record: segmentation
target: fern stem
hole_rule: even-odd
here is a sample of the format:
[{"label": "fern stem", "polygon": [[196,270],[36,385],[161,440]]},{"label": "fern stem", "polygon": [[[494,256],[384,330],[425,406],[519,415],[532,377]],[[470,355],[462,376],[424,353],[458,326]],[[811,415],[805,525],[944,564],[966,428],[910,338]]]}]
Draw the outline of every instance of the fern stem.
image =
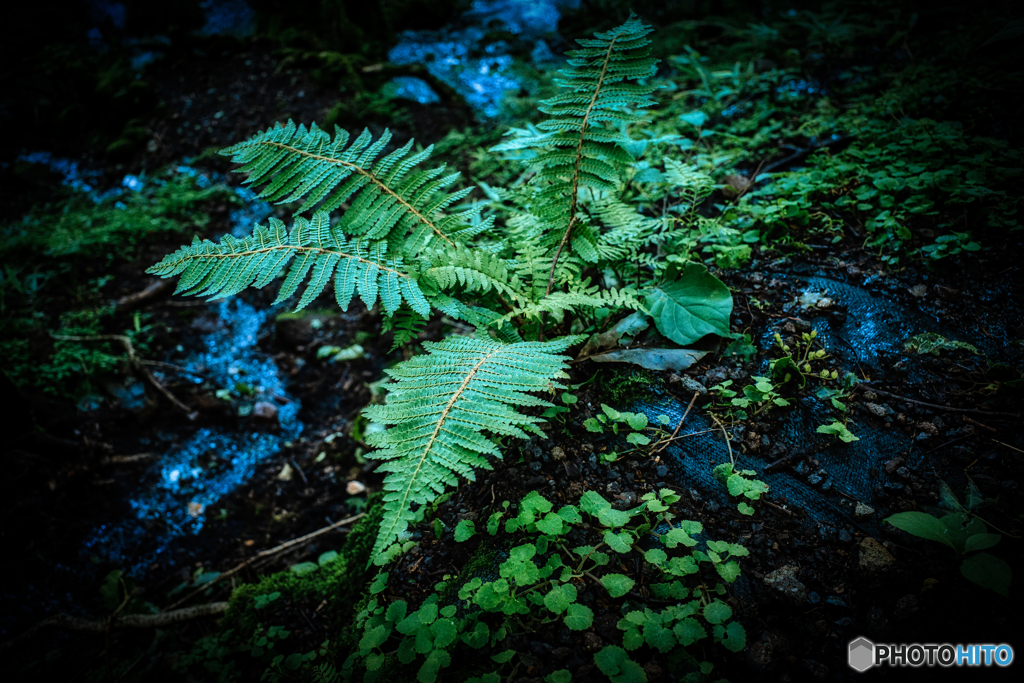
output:
[{"label": "fern stem", "polygon": [[313,154],[292,146],[281,143],[269,141],[260,141],[258,144],[281,148],[305,157],[338,165],[348,168],[365,177],[405,208],[444,241],[453,246],[455,243],[442,233],[436,225],[371,172],[356,164],[331,157]]},{"label": "fern stem", "polygon": [[589,119],[602,88],[603,82],[607,72],[614,46],[619,36],[615,35],[610,41],[602,68],[598,78],[592,98],[583,117],[574,162],[574,170],[572,179],[568,225],[554,256],[549,275],[545,296],[550,294],[553,284],[553,280],[558,260],[566,243],[570,238],[577,219],[579,179],[582,160],[582,150]]},{"label": "fern stem", "polygon": [[213,259],[217,260],[250,256],[257,254],[283,250],[292,250],[296,252],[312,252],[320,254],[334,254],[343,258],[352,259],[362,263],[375,266],[380,270],[390,273],[402,278],[411,279],[409,275],[400,271],[388,268],[376,262],[336,250],[325,249],[316,247],[308,247],[293,245],[281,245],[248,251],[225,253],[217,253],[189,255],[179,260],[167,264],[168,267],[175,266],[183,262],[204,259]]}]

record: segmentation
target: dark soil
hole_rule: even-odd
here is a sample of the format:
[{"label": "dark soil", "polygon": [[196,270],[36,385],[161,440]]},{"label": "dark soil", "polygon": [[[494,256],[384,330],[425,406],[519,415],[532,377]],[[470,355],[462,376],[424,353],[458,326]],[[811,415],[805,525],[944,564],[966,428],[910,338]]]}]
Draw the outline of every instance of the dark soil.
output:
[{"label": "dark soil", "polygon": [[[749,582],[729,600],[749,633],[744,657],[713,660],[730,680],[843,680],[854,677],[844,662],[847,643],[859,635],[880,642],[1010,643],[1021,612],[1018,586],[1007,600],[964,581],[953,552],[880,525],[821,523],[792,502],[770,494],[750,518],[682,487],[684,512],[722,539],[745,544],[753,554],[742,563]],[[275,430],[274,424],[225,411],[222,401],[182,380],[166,386],[198,414],[192,422],[150,390],[149,407],[140,414],[109,407],[92,414],[7,386],[2,505],[4,593],[38,587],[22,597],[18,613],[5,614],[7,640],[59,606],[82,615],[103,613],[95,579],[114,567],[97,567],[87,582],[73,568],[82,536],[100,520],[111,518],[147,468],[147,461],[117,462],[127,445],[163,430],[181,440],[208,424],[252,431]],[[216,504],[227,512],[194,536],[177,540],[139,582],[143,598],[163,607],[174,601],[166,594],[198,569],[223,572],[256,553],[357,512],[366,494],[346,491],[351,481],[376,491],[381,479],[360,456],[365,447],[352,430],[386,364],[402,357],[380,333],[380,317],[358,306],[345,313],[320,313],[265,329],[259,347],[273,355],[302,406],[303,435],[261,466],[251,483]],[[1020,497],[1024,474],[1021,426],[1019,398],[992,392],[982,359],[949,354],[917,360],[929,380],[910,383],[900,369],[901,358],[884,359],[885,372],[859,393],[893,409],[883,420],[859,413],[878,429],[894,430],[919,443],[925,461],[913,471],[902,466],[904,453],[894,452],[889,465],[899,483],[877,492],[876,504],[893,513],[936,504],[938,479],[972,477],[990,503],[984,517],[1007,533],[997,553],[1015,568],[1022,567]],[[152,136],[129,158],[104,168],[111,184],[128,172],[154,168],[231,144],[283,120],[322,121],[340,100],[351,105],[353,97],[287,63],[269,45],[253,42],[244,51],[197,48],[160,65],[149,77],[165,108],[145,123]],[[990,336],[985,316],[1011,315],[1007,328],[1017,340],[1023,335],[1021,232],[987,241],[990,250],[948,260],[933,271],[911,268],[893,275],[869,253],[844,243],[785,258],[762,250],[745,272],[723,275],[737,297],[732,329],[760,333],[800,320],[788,306],[800,293],[774,273],[811,273],[859,285],[938,320]],[[591,414],[581,407],[549,441],[518,445],[476,482],[464,484],[438,511],[449,531],[463,518],[486,519],[492,507],[536,489],[558,503],[574,503],[585,490],[600,490],[624,507],[651,489],[674,485],[658,461],[636,455],[601,464],[596,454],[610,447],[577,426]],[[514,648],[535,658],[518,680],[537,680],[554,669],[569,668],[575,681],[603,680],[588,654],[621,639],[598,591],[581,594],[599,616],[592,632],[542,631]],[[457,575],[475,547],[456,543],[449,532],[400,559],[401,590],[412,603],[428,594],[443,574]],[[150,351],[157,361],[179,346],[192,348],[214,310],[194,300],[169,295],[144,304],[160,331]],[[472,121],[466,106],[451,102],[440,106],[407,105],[408,116],[393,126],[399,144],[412,135],[430,140]],[[94,636],[50,633],[38,654],[64,648],[75,672],[95,665],[108,649]],[[138,261],[118,267],[117,296],[140,291],[152,284],[144,269],[179,245],[171,241],[148,245]],[[327,637],[331,617],[305,604],[284,612],[295,641],[316,646]],[[340,532],[298,547],[260,568],[260,574],[277,571],[342,544]],[[366,359],[329,365],[316,359],[322,345],[349,346],[361,332],[369,335]],[[799,601],[784,599],[763,578],[789,565],[809,594]],[[685,406],[693,394],[672,373],[648,374],[652,390]],[[181,645],[164,650],[158,641],[141,667],[151,679],[174,680],[168,666]],[[710,357],[685,373],[696,380],[719,372],[754,374],[761,358],[729,367]],[[863,542],[875,538],[895,560],[886,570],[870,571],[862,566]],[[227,231],[229,206],[211,206],[207,237]],[[640,659],[651,680],[671,680],[657,654]],[[212,625],[195,622],[180,628],[178,639],[187,643],[212,632]],[[818,465],[812,452],[780,464],[794,473]],[[579,407],[609,401],[594,385],[581,392]],[[110,638],[110,648],[133,646],[152,636],[129,634]],[[272,302],[276,286],[242,296],[261,307]],[[586,380],[599,368],[589,361],[573,367],[573,382]],[[767,467],[784,456],[759,451],[756,439],[749,448]],[[3,208],[11,216],[25,209],[25,198],[8,197]],[[1020,361],[1022,349],[1007,345],[1002,358]],[[440,338],[441,321],[433,321],[423,338]],[[226,161],[206,156],[200,163],[223,171]],[[225,599],[230,585],[214,587],[208,599]],[[334,311],[334,303],[325,296],[310,309]],[[772,439],[776,425],[769,421],[755,431]],[[927,288],[921,300],[907,291],[918,284]],[[385,120],[371,118],[367,124],[379,134]],[[556,445],[568,456],[558,462],[550,456]],[[239,582],[257,578],[249,569],[236,577]],[[893,680],[910,672],[890,670]]]}]

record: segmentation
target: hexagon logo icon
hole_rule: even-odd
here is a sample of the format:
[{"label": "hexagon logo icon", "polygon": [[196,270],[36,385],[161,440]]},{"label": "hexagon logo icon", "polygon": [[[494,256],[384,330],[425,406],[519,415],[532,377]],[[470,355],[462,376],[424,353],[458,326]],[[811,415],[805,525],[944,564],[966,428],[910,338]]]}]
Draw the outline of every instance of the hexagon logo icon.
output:
[{"label": "hexagon logo icon", "polygon": [[850,667],[859,672],[865,671],[873,666],[874,662],[874,644],[865,638],[861,637],[855,640],[850,642],[848,648],[848,663]]}]

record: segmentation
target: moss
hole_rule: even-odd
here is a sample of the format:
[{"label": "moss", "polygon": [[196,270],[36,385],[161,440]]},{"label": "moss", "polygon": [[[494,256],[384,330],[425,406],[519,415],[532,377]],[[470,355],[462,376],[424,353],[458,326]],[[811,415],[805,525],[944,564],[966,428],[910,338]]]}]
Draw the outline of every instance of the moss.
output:
[{"label": "moss", "polygon": [[644,370],[634,370],[627,373],[613,372],[605,372],[601,378],[602,388],[602,395],[607,397],[610,405],[624,406],[650,396],[652,388],[660,387],[662,383],[661,378]]},{"label": "moss", "polygon": [[[274,605],[310,600],[327,601],[327,614],[346,621],[351,619],[353,606],[358,602],[374,572],[368,565],[371,551],[383,512],[379,494],[371,497],[367,505],[366,516],[353,527],[337,557],[315,571],[303,575],[287,570],[263,577],[258,582],[241,586],[232,593],[228,610],[221,624],[222,628],[232,629],[241,635],[250,634],[274,612]],[[278,592],[282,597],[262,607],[257,607],[257,597]]]}]

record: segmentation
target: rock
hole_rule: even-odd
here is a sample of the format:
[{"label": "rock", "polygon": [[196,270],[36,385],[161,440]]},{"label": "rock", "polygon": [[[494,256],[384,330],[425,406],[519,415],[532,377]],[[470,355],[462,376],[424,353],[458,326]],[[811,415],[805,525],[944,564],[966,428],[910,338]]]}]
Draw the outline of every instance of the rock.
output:
[{"label": "rock", "polygon": [[853,510],[853,518],[858,521],[861,522],[869,518],[874,514],[874,508],[868,505],[863,504],[858,501],[857,506]]},{"label": "rock", "polygon": [[553,460],[557,462],[565,460],[566,456],[564,450],[560,447],[554,447],[551,452],[550,455]]},{"label": "rock", "polygon": [[765,584],[776,591],[781,596],[797,604],[804,604],[808,599],[808,589],[796,577],[797,568],[792,565],[786,565],[770,573],[764,577]]},{"label": "rock", "polygon": [[888,414],[886,408],[880,405],[871,402],[867,402],[863,405],[869,412],[877,417],[883,418]]},{"label": "rock", "polygon": [[756,432],[747,432],[744,443],[749,451],[759,451],[761,444],[761,440],[759,436]]},{"label": "rock", "polygon": [[293,469],[289,463],[285,463],[281,470],[277,476],[277,479],[281,481],[291,481],[293,474]]},{"label": "rock", "polygon": [[720,384],[728,379],[728,368],[724,367],[716,367],[708,370],[704,377],[704,384],[707,386],[714,386]]},{"label": "rock", "polygon": [[923,298],[927,293],[927,286],[923,284],[919,284],[912,287],[908,290],[911,295],[916,298]]},{"label": "rock", "polygon": [[895,560],[889,552],[880,542],[873,538],[868,537],[863,540],[860,545],[859,560],[859,565],[862,570],[873,573],[887,570],[895,565]]},{"label": "rock", "polygon": [[833,299],[825,297],[818,300],[816,304],[817,307],[823,309],[827,309],[831,308],[834,304]]},{"label": "rock", "polygon": [[701,395],[707,395],[707,390],[705,386],[695,379],[684,375],[673,374],[669,378],[670,383],[677,383],[682,385],[687,390],[691,392],[695,392]]},{"label": "rock", "polygon": [[352,480],[347,483],[346,488],[346,493],[353,496],[358,495],[365,492],[366,488],[365,484],[356,480]]},{"label": "rock", "polygon": [[589,631],[584,634],[584,644],[587,650],[593,652],[603,647],[603,641],[597,634],[592,631]]},{"label": "rock", "polygon": [[930,435],[934,435],[938,434],[938,429],[934,423],[928,422],[922,422],[918,424],[918,428],[924,432]]},{"label": "rock", "polygon": [[892,475],[902,464],[904,459],[903,456],[899,456],[889,461],[885,464],[884,468],[887,474]]},{"label": "rock", "polygon": [[277,406],[269,402],[262,401],[256,403],[253,407],[252,415],[257,418],[270,421],[276,421],[278,417],[278,410]]}]

